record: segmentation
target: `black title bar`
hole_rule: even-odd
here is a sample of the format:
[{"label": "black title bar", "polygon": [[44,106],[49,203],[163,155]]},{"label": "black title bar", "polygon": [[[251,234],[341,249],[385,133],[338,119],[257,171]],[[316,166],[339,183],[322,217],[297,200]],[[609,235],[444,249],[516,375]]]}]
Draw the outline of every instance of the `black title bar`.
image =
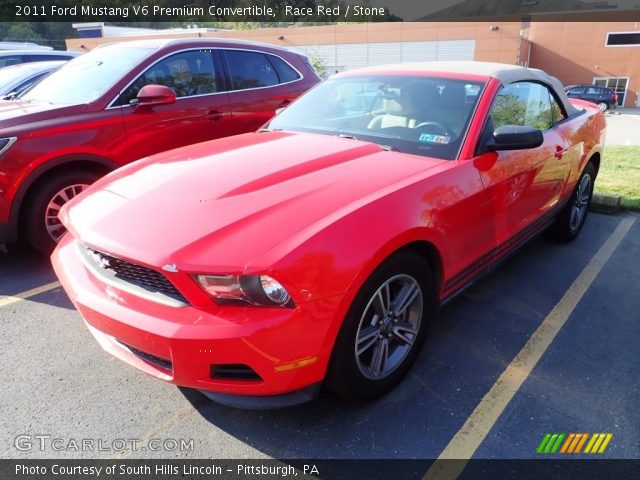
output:
[{"label": "black title bar", "polygon": [[532,19],[543,21],[640,21],[640,6],[637,2],[621,0],[615,2],[571,0],[556,1],[544,0],[503,1],[499,0],[431,0],[226,0],[0,0],[0,21],[9,22],[29,21],[66,22],[194,22],[223,21],[275,23],[322,22],[431,21],[521,20]]}]

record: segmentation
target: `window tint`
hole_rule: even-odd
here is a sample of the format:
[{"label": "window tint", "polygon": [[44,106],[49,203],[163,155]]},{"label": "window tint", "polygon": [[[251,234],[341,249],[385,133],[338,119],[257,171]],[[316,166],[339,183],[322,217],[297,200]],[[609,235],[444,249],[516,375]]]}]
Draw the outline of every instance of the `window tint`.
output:
[{"label": "window tint", "polygon": [[230,73],[232,90],[239,90],[277,85],[279,82],[278,73],[265,54],[255,52],[236,50],[226,50],[225,52]]},{"label": "window tint", "polygon": [[33,62],[46,61],[65,60],[69,60],[73,57],[66,55],[29,55],[28,57],[28,61]]},{"label": "window tint", "polygon": [[214,93],[218,91],[212,50],[197,50],[195,51],[181,52],[171,56],[151,66],[127,88],[115,104],[120,105],[126,105],[134,102],[140,89],[146,85],[154,84],[167,86],[174,90],[178,98]]},{"label": "window tint", "polygon": [[2,68],[8,66],[15,65],[23,62],[22,57],[21,55],[12,55],[8,56],[4,56],[0,57],[0,68]]},{"label": "window tint", "polygon": [[494,129],[506,125],[514,125],[527,126],[543,130],[550,128],[553,124],[553,116],[549,90],[544,86],[536,83],[524,82],[519,82],[507,86],[500,91],[496,98],[492,107],[491,114]]},{"label": "window tint", "polygon": [[278,75],[280,83],[285,83],[289,82],[294,81],[300,78],[300,75],[292,68],[285,61],[278,57],[273,55],[267,55],[268,59],[275,69]]}]

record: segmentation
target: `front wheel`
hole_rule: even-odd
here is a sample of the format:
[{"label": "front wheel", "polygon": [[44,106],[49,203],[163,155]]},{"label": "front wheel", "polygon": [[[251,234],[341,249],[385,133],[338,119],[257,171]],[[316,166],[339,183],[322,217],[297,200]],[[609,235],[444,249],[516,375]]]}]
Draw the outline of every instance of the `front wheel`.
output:
[{"label": "front wheel", "polygon": [[383,394],[401,380],[416,358],[425,337],[428,324],[435,312],[437,301],[428,262],[418,254],[411,252],[401,252],[387,259],[367,280],[357,295],[345,319],[337,339],[327,377],[327,384],[330,389],[346,398],[372,398]]},{"label": "front wheel", "polygon": [[26,240],[35,248],[45,254],[50,254],[66,231],[58,217],[59,212],[63,205],[86,189],[100,177],[96,173],[85,171],[70,171],[56,176],[44,184],[36,185],[35,190],[25,205],[22,216]]},{"label": "front wheel", "polygon": [[581,175],[570,199],[563,208],[550,230],[551,235],[556,238],[563,241],[570,241],[576,238],[580,232],[585,222],[588,212],[589,205],[593,192],[595,178],[596,174],[594,166],[590,161],[586,166]]}]

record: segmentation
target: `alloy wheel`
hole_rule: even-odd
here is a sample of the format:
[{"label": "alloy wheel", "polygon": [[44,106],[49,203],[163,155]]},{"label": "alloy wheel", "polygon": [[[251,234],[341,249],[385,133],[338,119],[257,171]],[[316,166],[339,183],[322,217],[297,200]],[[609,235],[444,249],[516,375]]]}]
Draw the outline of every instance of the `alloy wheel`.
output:
[{"label": "alloy wheel", "polygon": [[388,376],[402,364],[413,347],[419,332],[423,306],[423,295],[421,287],[415,278],[405,274],[401,274],[388,279],[378,288],[370,299],[360,319],[356,335],[355,354],[358,367],[361,373],[367,378],[374,380],[379,380]]},{"label": "alloy wheel", "polygon": [[59,212],[63,205],[90,186],[87,184],[73,184],[75,185],[70,185],[57,192],[50,200],[45,210],[45,224],[47,232],[53,241],[57,243],[67,230],[58,218]]},{"label": "alloy wheel", "polygon": [[575,194],[571,211],[570,222],[571,231],[576,231],[580,226],[587,212],[589,202],[591,194],[591,176],[585,173],[581,179]]}]

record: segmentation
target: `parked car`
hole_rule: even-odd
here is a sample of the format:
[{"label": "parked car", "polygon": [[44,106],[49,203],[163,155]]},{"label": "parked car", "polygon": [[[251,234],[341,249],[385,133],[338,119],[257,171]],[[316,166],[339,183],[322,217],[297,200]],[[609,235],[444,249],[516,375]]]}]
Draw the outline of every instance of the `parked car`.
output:
[{"label": "parked car", "polygon": [[565,87],[566,94],[570,98],[574,98],[587,101],[598,105],[601,111],[606,111],[617,107],[618,96],[613,89],[605,87],[590,85],[573,85]]},{"label": "parked car", "polygon": [[49,253],[65,231],[56,215],[63,204],[101,176],[115,168],[149,155],[190,144],[255,130],[272,116],[276,109],[283,107],[320,81],[305,57],[281,48],[249,42],[207,39],[145,40],[114,44],[98,48],[71,61],[41,81],[16,101],[0,102],[0,244],[17,240],[19,229],[35,248]]},{"label": "parked car", "polygon": [[47,62],[36,62],[17,65],[0,69],[0,98],[12,97],[11,98],[17,97],[45,76],[65,63],[65,61],[49,61]]},{"label": "parked car", "polygon": [[53,50],[53,48],[48,46],[44,46],[31,42],[8,42],[2,41],[0,44],[0,50],[23,50],[27,49],[32,50],[36,49],[39,50]]},{"label": "parked car", "polygon": [[31,49],[27,50],[10,50],[0,50],[0,68],[2,68],[25,63],[46,61],[67,60],[77,57],[81,55],[80,52]]},{"label": "parked car", "polygon": [[[340,74],[317,86],[256,132],[167,152],[130,165],[108,175],[62,209],[61,218],[70,233],[63,238],[51,258],[59,279],[100,345],[115,356],[155,377],[199,390],[218,402],[247,407],[288,405],[312,399],[322,383],[348,397],[374,397],[385,393],[403,377],[416,357],[437,309],[531,238],[547,229],[563,241],[575,238],[583,226],[601,160],[605,123],[603,114],[589,103],[576,101],[585,112],[573,107],[556,79],[540,71],[506,65],[469,62],[438,62],[369,68]],[[383,108],[345,115],[352,91],[377,91]]]}]

